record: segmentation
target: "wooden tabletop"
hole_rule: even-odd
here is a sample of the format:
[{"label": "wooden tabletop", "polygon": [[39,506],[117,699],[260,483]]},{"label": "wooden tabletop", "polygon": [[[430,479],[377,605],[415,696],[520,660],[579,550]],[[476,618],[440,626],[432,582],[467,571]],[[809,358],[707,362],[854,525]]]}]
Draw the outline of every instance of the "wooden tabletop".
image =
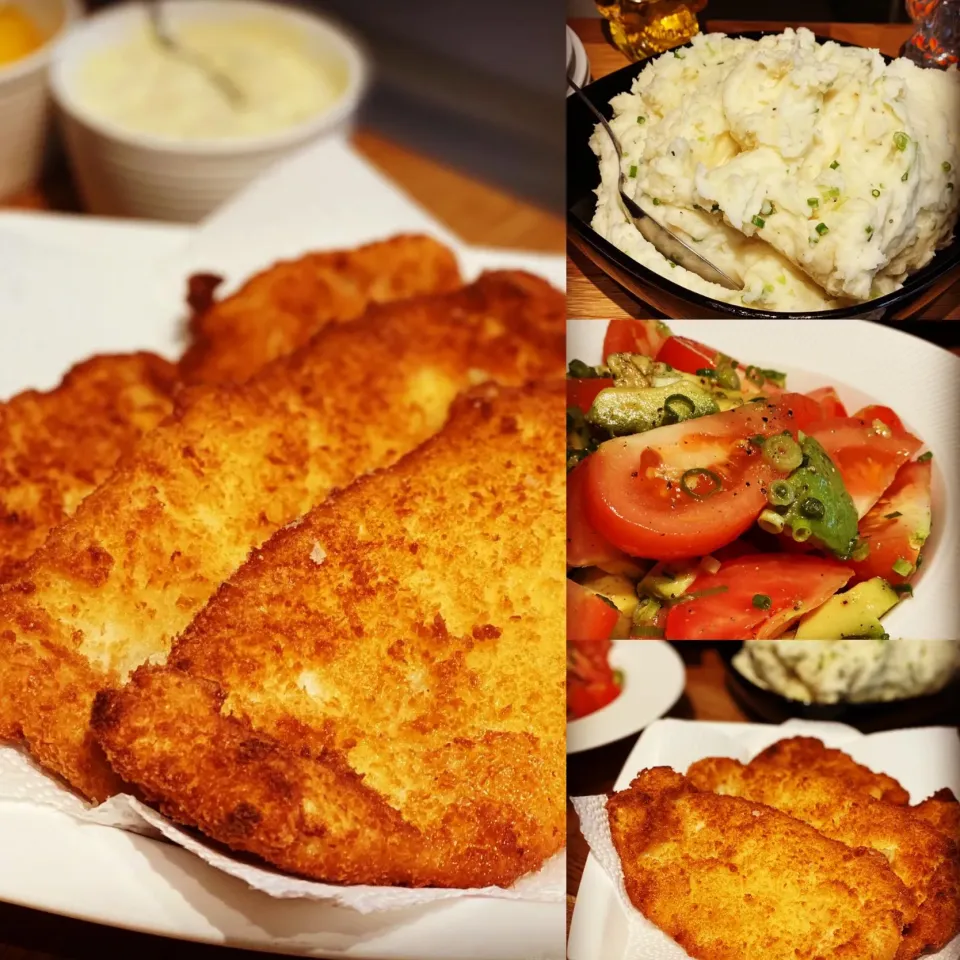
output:
[{"label": "wooden tabletop", "polygon": [[[716,649],[696,642],[676,644],[687,668],[685,694],[667,716],[681,719],[711,721],[744,722],[748,719],[726,688],[724,667]],[[569,796],[595,795],[611,791],[623,765],[640,734],[636,734],[600,748],[569,756],[567,767],[567,790]],[[567,821],[567,920],[568,928],[589,849],[579,829],[579,821],[573,808],[568,802]]]},{"label": "wooden tabletop", "polygon": [[[369,161],[466,242],[479,245],[543,252],[559,253],[564,250],[565,226],[563,219],[371,132],[360,130],[353,137],[354,147]],[[55,162],[41,184],[1,203],[0,207],[83,213],[65,163]]]},{"label": "wooden tabletop", "polygon": [[[661,318],[650,306],[634,298],[568,243],[567,280],[568,315],[585,318],[607,318],[618,317]],[[885,54],[896,56],[911,31],[911,26],[902,24],[858,24],[778,22],[768,21],[708,21],[705,28],[712,32],[770,31],[778,32],[787,27],[807,26],[817,34],[867,47],[875,47]],[[570,19],[570,24],[583,42],[590,63],[592,79],[598,79],[626,65],[630,62],[605,36],[602,19]],[[960,320],[960,270],[951,288],[923,308],[918,317]]]},{"label": "wooden tabletop", "polygon": [[[353,139],[358,151],[465,241],[480,245],[558,253],[564,250],[565,225],[562,219],[370,132],[360,130]],[[122,931],[0,903],[0,960],[101,960],[134,956],[141,960],[166,960],[173,955],[179,960],[222,960],[226,955],[219,948],[171,942],[165,939]],[[41,185],[0,205],[9,208],[47,210],[82,213],[67,171],[56,165]],[[232,950],[229,958],[262,958],[264,954]]]}]

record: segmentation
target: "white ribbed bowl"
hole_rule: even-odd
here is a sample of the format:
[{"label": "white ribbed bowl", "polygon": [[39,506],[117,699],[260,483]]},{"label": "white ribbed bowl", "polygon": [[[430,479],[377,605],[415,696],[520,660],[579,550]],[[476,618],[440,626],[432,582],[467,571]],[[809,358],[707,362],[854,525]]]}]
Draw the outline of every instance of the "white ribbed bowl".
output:
[{"label": "white ribbed bowl", "polygon": [[88,212],[108,216],[122,216],[196,223],[275,162],[311,140],[348,130],[367,85],[366,58],[353,38],[331,22],[298,9],[254,0],[163,0],[164,15],[172,25],[190,20],[227,20],[252,15],[275,17],[297,28],[318,57],[339,62],[345,69],[347,80],[342,94],[329,108],[295,126],[264,135],[218,140],[179,140],[131,131],[99,116],[83,104],[76,91],[78,73],[91,55],[125,41],[146,23],[146,4],[135,3],[112,8],[87,19],[58,47],[50,73],[51,90],[59,109],[64,138],[80,192]]},{"label": "white ribbed bowl", "polygon": [[17,0],[17,4],[36,24],[47,39],[43,46],[29,55],[0,68],[0,199],[26,187],[39,177],[49,118],[47,75],[52,48],[65,33],[79,12],[74,0]]}]

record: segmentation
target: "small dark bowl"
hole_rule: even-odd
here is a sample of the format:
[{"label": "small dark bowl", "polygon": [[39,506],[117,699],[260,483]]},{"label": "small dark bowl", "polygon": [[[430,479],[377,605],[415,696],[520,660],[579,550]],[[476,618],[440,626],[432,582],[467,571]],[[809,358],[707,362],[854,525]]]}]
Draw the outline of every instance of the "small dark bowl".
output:
[{"label": "small dark bowl", "polygon": [[757,686],[737,671],[732,662],[735,655],[743,645],[739,642],[725,642],[719,645],[719,652],[725,668],[727,686],[733,697],[748,715],[768,722],[780,724],[791,718],[845,723],[864,732],[935,725],[960,725],[960,677],[956,678],[937,694],[882,703],[803,704]]},{"label": "small dark bowl", "polygon": [[[603,271],[636,297],[671,318],[710,318],[723,317],[803,319],[853,317],[872,320],[889,320],[903,311],[910,312],[911,303],[917,310],[923,299],[928,299],[932,288],[960,263],[960,240],[955,236],[949,245],[941,249],[925,267],[908,278],[902,288],[884,296],[852,307],[812,313],[796,312],[769,312],[726,303],[692,291],[646,268],[594,231],[590,225],[595,211],[595,188],[601,183],[597,159],[588,143],[597,121],[577,96],[569,96],[567,100],[567,210],[568,236],[575,246]],[[629,89],[633,80],[651,61],[639,61],[608,75],[584,88],[586,96],[608,118],[613,114],[608,105],[613,96]],[[761,32],[742,32],[730,36],[757,39],[765,35]],[[834,40],[838,45],[855,45]],[[817,37],[822,42],[832,38]]]}]

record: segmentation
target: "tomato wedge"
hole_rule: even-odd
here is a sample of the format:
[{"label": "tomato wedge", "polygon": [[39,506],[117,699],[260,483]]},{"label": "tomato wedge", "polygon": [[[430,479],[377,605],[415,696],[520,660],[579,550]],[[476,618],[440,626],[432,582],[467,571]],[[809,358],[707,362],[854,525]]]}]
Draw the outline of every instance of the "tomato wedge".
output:
[{"label": "tomato wedge", "polygon": [[804,429],[820,415],[819,404],[800,394],[785,394],[775,401],[753,402],[725,412],[678,423],[636,435],[608,441],[586,460],[586,482],[583,493],[587,521],[609,542],[633,556],[657,560],[673,560],[702,556],[731,542],[748,529],[766,505],[766,483],[782,475],[763,456],[753,437]]},{"label": "tomato wedge", "polygon": [[810,398],[816,400],[820,405],[822,409],[824,418],[839,417],[847,417],[848,413],[837,392],[833,386],[826,386],[812,391],[807,394]]},{"label": "tomato wedge", "polygon": [[609,640],[619,617],[618,611],[599,596],[573,581],[567,579],[567,592],[566,627],[568,640]]},{"label": "tomato wedge", "polygon": [[893,481],[900,467],[922,448],[922,441],[904,430],[886,426],[879,433],[874,424],[874,420],[883,418],[835,417],[823,420],[810,426],[806,432],[820,442],[839,471],[861,518],[876,504]]},{"label": "tomato wedge", "polygon": [[657,361],[667,364],[683,372],[694,374],[701,369],[715,369],[717,356],[719,351],[692,339],[679,336],[671,336],[663,344],[655,357]]},{"label": "tomato wedge", "polygon": [[614,382],[612,378],[598,378],[568,378],[566,382],[567,402],[567,407],[577,407],[584,413],[588,412],[600,390],[613,386]]},{"label": "tomato wedge", "polygon": [[723,640],[772,639],[781,635],[792,622],[819,606],[836,593],[852,576],[852,569],[832,559],[805,555],[758,554],[740,557],[724,563],[716,574],[700,574],[688,591],[692,594],[704,594],[694,599],[676,604],[668,611],[665,635],[668,640]]},{"label": "tomato wedge", "polygon": [[588,461],[582,461],[568,474],[567,482],[567,567],[602,566],[610,562],[626,560],[626,555],[603,538],[590,523],[584,509],[584,488],[587,476],[586,471]]},{"label": "tomato wedge", "polygon": [[654,358],[662,345],[670,336],[670,331],[663,321],[630,319],[611,319],[608,324],[603,345],[603,360],[615,353],[641,354]]},{"label": "tomato wedge", "polygon": [[868,405],[855,413],[853,416],[858,419],[862,419],[872,424],[874,420],[879,420],[890,427],[893,430],[900,431],[904,431],[904,426],[898,415],[889,407],[880,405]]},{"label": "tomato wedge", "polygon": [[[902,466],[885,494],[860,522],[858,531],[868,544],[870,552],[865,560],[851,564],[855,574],[853,583],[881,576],[894,586],[909,581],[915,572],[921,549],[931,530],[931,461],[913,461]],[[905,562],[911,569],[905,573],[895,570],[894,565],[901,567]]]},{"label": "tomato wedge", "polygon": [[620,693],[609,659],[612,643],[607,641],[567,642],[567,716],[571,719],[578,719],[595,712],[615,699]]}]

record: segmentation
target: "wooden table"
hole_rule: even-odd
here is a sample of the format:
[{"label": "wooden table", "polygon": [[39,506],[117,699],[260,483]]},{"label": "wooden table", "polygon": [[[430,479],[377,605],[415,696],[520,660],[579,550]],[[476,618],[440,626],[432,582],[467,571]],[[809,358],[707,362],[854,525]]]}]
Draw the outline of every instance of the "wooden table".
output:
[{"label": "wooden table", "polygon": [[[614,317],[661,318],[649,305],[635,299],[569,243],[568,245],[567,291],[568,315],[585,318],[609,318]],[[817,34],[867,47],[876,47],[886,54],[895,56],[911,31],[911,26],[900,24],[863,24],[803,23]],[[570,24],[583,42],[591,67],[591,76],[597,80],[631,62],[604,36],[603,21],[596,19],[571,19]],[[952,287],[925,307],[920,314],[923,318],[960,319],[960,270]],[[801,26],[796,22],[721,21],[707,21],[707,30],[714,32],[765,31],[778,32],[789,26]]]},{"label": "wooden table", "polygon": [[[367,131],[360,131],[353,140],[358,151],[467,242],[489,246],[558,253],[564,249],[565,226],[562,219]],[[169,941],[162,938],[126,932],[0,903],[0,960],[103,960],[132,957],[142,960],[167,960],[173,955],[179,960],[221,960],[228,955],[218,948]],[[40,186],[1,205],[10,208],[81,212],[67,171],[56,167]],[[228,957],[251,960],[265,956],[261,953],[231,951]]]},{"label": "wooden table", "polygon": [[[667,716],[676,718],[709,721],[743,722],[749,720],[725,687],[724,670],[719,654],[712,647],[695,642],[687,642],[676,645],[685,662],[687,673],[685,694]],[[639,734],[637,734],[600,748],[568,757],[567,772],[567,791],[570,796],[594,795],[611,791],[618,775]],[[589,849],[579,829],[579,823],[573,807],[568,804],[567,829],[567,920],[568,928]]]},{"label": "wooden table", "polygon": [[[353,138],[354,145],[361,154],[466,242],[480,245],[556,253],[564,250],[565,224],[561,218],[368,131],[359,131]],[[55,162],[41,184],[0,204],[0,208],[33,209],[77,213],[82,212],[65,163]]]}]

